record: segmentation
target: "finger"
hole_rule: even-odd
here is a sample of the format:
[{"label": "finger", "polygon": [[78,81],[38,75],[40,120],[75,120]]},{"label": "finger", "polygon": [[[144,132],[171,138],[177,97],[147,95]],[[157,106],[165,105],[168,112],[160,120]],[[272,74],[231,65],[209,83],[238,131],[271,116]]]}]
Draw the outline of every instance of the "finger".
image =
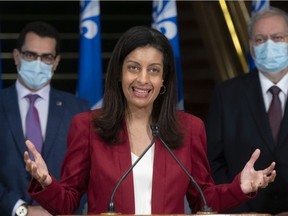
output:
[{"label": "finger", "polygon": [[261,188],[266,188],[270,182],[270,177],[268,177],[265,175],[264,174],[262,183]]},{"label": "finger", "polygon": [[36,160],[36,157],[38,157],[39,153],[36,149],[34,144],[29,140],[26,140],[25,143],[28,149],[33,155]]},{"label": "finger", "polygon": [[274,181],[276,177],[276,171],[274,170],[270,173],[270,175],[265,177],[268,179],[269,183],[274,182]]},{"label": "finger", "polygon": [[30,159],[29,154],[26,150],[24,153],[24,161],[26,164],[29,159]]},{"label": "finger", "polygon": [[262,184],[266,186],[265,187],[269,185],[267,184],[274,182],[276,175],[276,171],[275,170],[273,171],[272,172],[269,176],[264,175],[263,178],[263,180],[264,184]]},{"label": "finger", "polygon": [[34,145],[30,140],[26,140],[25,143],[29,151],[31,151],[31,152],[36,150]]},{"label": "finger", "polygon": [[276,177],[276,171],[273,171],[272,176],[270,180],[270,183],[274,182]]},{"label": "finger", "polygon": [[26,165],[25,167],[26,171],[28,171],[30,174],[31,172],[32,163],[31,165],[31,160],[29,157],[29,159],[25,161]]},{"label": "finger", "polygon": [[276,164],[275,162],[272,162],[270,166],[263,170],[263,174],[267,175],[267,176],[271,175],[271,171],[272,173],[275,168]]},{"label": "finger", "polygon": [[28,151],[25,151],[24,154],[24,161],[26,165],[26,167],[25,165],[26,171],[27,171],[31,173],[32,161],[32,159],[31,159],[29,154]]}]

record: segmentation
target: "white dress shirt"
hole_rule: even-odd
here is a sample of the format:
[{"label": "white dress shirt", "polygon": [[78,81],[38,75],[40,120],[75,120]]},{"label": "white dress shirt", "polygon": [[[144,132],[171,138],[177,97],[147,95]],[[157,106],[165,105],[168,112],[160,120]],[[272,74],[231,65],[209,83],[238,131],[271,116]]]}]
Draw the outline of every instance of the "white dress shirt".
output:
[{"label": "white dress shirt", "polygon": [[262,90],[262,93],[266,110],[267,112],[268,110],[272,100],[272,93],[269,91],[270,87],[274,86],[275,85],[281,89],[281,90],[279,93],[279,98],[281,102],[282,114],[283,117],[284,113],[284,112],[287,99],[288,87],[288,74],[284,75],[282,79],[276,84],[275,84],[272,82],[265,76],[260,72],[259,73],[259,77]]}]

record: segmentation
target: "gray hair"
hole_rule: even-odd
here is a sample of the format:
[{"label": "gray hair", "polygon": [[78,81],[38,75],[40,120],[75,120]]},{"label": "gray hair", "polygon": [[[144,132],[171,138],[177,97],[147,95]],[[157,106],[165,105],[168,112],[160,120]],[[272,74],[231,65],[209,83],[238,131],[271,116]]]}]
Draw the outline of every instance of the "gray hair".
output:
[{"label": "gray hair", "polygon": [[250,39],[252,36],[255,25],[258,20],[264,18],[264,17],[275,16],[279,16],[283,17],[286,23],[288,29],[288,14],[284,11],[280,9],[274,7],[270,7],[270,9],[262,11],[257,13],[252,16],[248,25],[248,34]]}]

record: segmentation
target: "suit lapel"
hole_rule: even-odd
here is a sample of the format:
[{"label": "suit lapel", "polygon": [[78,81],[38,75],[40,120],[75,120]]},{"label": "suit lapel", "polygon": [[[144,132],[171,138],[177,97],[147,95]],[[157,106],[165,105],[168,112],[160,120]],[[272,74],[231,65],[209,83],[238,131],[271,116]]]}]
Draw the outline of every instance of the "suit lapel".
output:
[{"label": "suit lapel", "polygon": [[[132,169],[131,171],[128,175],[123,181],[119,187],[117,193],[116,191],[115,197],[117,196],[121,196],[121,199],[116,199],[114,200],[119,200],[119,203],[115,203],[115,207],[120,207],[120,212],[123,212],[124,210],[129,213],[134,214],[135,212],[135,207],[134,202],[135,204],[134,195],[134,194],[133,171]],[[130,146],[127,129],[125,123],[123,129],[125,130],[121,130],[119,136],[119,145],[115,146],[119,154],[118,161],[117,161],[119,168],[120,172],[119,173],[119,179],[123,176],[132,165],[131,151]],[[115,211],[119,211],[119,209],[117,210]]]},{"label": "suit lapel", "polygon": [[277,146],[281,145],[283,142],[283,144],[286,143],[284,144],[288,143],[286,141],[288,138],[288,110],[287,101],[286,103],[284,113],[280,128],[278,142]]},{"label": "suit lapel", "polygon": [[245,89],[245,93],[247,100],[249,108],[256,123],[257,129],[259,130],[259,134],[263,137],[264,143],[270,150],[273,150],[275,146],[274,140],[272,136],[266,111],[263,99],[259,77],[258,72],[254,71],[255,72],[251,72],[250,76],[247,76]]},{"label": "suit lapel", "polygon": [[10,128],[11,128],[11,132],[13,135],[14,140],[21,154],[23,154],[26,149],[24,142],[25,140],[23,132],[22,124],[20,114],[18,101],[16,89],[15,85],[11,86],[4,94],[5,99],[5,103],[3,99],[3,104],[4,108],[5,116],[7,116],[8,123]]},{"label": "suit lapel", "polygon": [[64,115],[65,104],[62,97],[61,97],[52,87],[50,91],[49,106],[47,123],[46,136],[43,151],[43,157],[46,157],[49,153],[55,141],[55,137],[56,137]]}]

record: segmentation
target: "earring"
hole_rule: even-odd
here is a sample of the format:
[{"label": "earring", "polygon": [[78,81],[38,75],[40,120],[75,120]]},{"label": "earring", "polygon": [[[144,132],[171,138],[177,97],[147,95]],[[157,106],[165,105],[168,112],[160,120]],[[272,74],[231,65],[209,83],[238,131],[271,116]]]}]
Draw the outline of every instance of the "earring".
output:
[{"label": "earring", "polygon": [[166,88],[163,84],[162,87],[161,85],[162,91],[161,90],[159,94],[162,95],[166,92]]}]

